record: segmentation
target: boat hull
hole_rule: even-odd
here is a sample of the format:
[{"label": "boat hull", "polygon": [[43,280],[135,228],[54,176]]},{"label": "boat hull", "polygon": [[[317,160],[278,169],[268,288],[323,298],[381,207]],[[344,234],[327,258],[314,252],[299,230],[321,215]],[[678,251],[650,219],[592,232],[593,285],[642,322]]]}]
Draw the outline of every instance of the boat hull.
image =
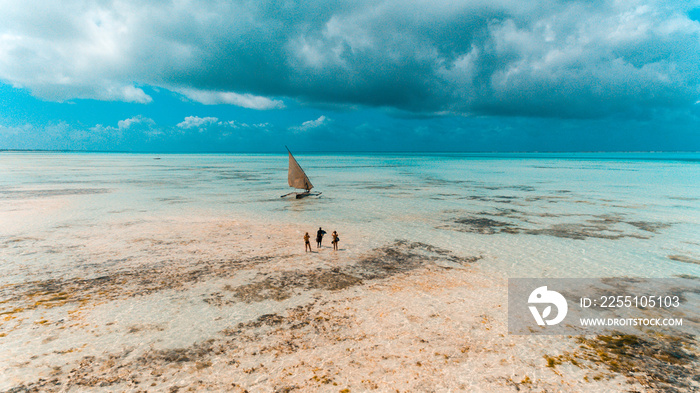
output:
[{"label": "boat hull", "polygon": [[295,197],[297,198],[295,199],[300,199],[311,196],[319,196],[321,195],[320,191],[319,193],[315,193],[306,192],[302,193],[297,193]]},{"label": "boat hull", "polygon": [[310,196],[319,196],[323,193],[319,192],[312,193],[310,192],[297,193],[291,192],[293,193],[286,194],[281,196],[281,198],[287,197],[287,196],[291,195],[295,195],[296,200],[297,199],[301,199]]}]

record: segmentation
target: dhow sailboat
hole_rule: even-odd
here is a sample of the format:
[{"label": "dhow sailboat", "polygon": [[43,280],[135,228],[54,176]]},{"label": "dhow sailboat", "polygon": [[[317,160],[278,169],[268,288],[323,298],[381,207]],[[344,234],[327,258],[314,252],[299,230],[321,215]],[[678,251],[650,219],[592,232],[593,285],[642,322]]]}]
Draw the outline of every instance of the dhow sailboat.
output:
[{"label": "dhow sailboat", "polygon": [[298,189],[302,189],[305,191],[300,193],[294,192],[283,195],[280,197],[285,197],[291,195],[295,195],[297,199],[300,199],[309,196],[317,196],[321,195],[321,192],[310,193],[310,191],[313,187],[313,185],[303,170],[286,146],[289,156],[288,179],[289,186]]}]

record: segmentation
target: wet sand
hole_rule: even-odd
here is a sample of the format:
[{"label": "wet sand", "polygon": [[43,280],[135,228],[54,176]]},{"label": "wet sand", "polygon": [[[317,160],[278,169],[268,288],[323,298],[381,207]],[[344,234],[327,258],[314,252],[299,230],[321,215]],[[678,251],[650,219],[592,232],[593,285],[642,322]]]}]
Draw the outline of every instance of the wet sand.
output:
[{"label": "wet sand", "polygon": [[696,339],[658,336],[633,341],[618,337],[513,336],[507,334],[507,280],[480,267],[490,261],[483,255],[458,255],[449,250],[414,240],[398,239],[376,246],[351,229],[341,231],[340,251],[334,252],[328,238],[324,247],[307,254],[303,249],[303,233],[316,228],[225,218],[169,217],[116,224],[101,233],[86,227],[76,237],[80,244],[58,244],[50,237],[4,239],[3,250],[17,253],[44,247],[71,248],[72,261],[83,260],[78,269],[63,269],[60,264],[46,272],[28,265],[23,273],[30,279],[4,283],[0,288],[0,391],[239,391],[260,392],[319,391],[327,392],[400,391],[691,391],[698,388],[698,349]]}]

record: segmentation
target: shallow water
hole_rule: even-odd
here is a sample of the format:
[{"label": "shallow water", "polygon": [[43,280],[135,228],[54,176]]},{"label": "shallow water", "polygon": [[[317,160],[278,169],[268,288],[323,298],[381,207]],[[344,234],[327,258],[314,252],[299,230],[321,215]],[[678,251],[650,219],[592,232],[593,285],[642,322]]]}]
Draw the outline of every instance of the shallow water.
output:
[{"label": "shallow water", "polygon": [[76,263],[110,263],[108,256],[74,258],[88,238],[99,250],[122,241],[119,232],[135,223],[156,222],[161,218],[197,215],[252,219],[303,226],[311,231],[320,224],[328,229],[357,233],[363,246],[371,248],[399,238],[427,242],[470,255],[476,252],[494,257],[489,265],[508,276],[555,276],[559,277],[637,275],[650,277],[700,273],[700,241],[700,154],[458,155],[301,155],[297,157],[323,197],[300,200],[278,197],[290,191],[286,186],[286,156],[277,155],[194,155],[3,153],[0,157],[0,237],[3,253],[2,282],[21,282],[29,275],[71,270]]},{"label": "shallow water", "polygon": [[[444,316],[454,329],[435,333],[458,340],[467,320],[493,324],[493,331],[469,330],[485,344],[504,347],[499,356],[532,359],[538,348],[566,345],[553,340],[545,346],[504,336],[506,277],[649,277],[700,276],[700,154],[571,154],[297,155],[298,160],[322,196],[300,200],[279,197],[291,191],[286,185],[287,156],[281,155],[182,155],[43,153],[4,153],[0,153],[0,342],[1,389],[6,389],[63,372],[91,356],[111,356],[130,365],[134,354],[177,359],[179,347],[200,350],[203,342],[243,329],[256,329],[265,315],[281,315],[305,304],[335,300],[363,310],[368,318],[358,323],[383,338],[396,332],[381,330],[394,323],[415,333],[432,329],[434,315],[447,312],[460,313]],[[432,263],[439,268],[456,269],[461,262],[472,267],[456,276],[439,299],[425,295],[419,278],[396,278],[415,284],[415,292],[385,279],[389,293],[400,291],[422,307],[419,319],[392,309],[386,295],[350,279],[345,273],[373,282],[376,277],[364,270],[364,261],[388,256],[409,244],[442,250]],[[301,236],[319,227],[340,232],[341,250],[304,254]],[[542,389],[561,388],[555,373],[548,379],[542,376]],[[432,291],[438,291],[441,274],[428,269]],[[463,384],[479,383],[481,373],[472,368]],[[497,368],[488,366],[494,375],[513,373],[512,364]],[[382,321],[372,319],[385,311],[394,316]],[[459,299],[471,299],[462,316]],[[364,340],[351,349],[373,348]],[[358,296],[357,305],[342,296]],[[414,346],[414,342],[401,337],[394,339]],[[186,378],[198,379],[199,368]],[[323,337],[308,334],[311,343]],[[304,363],[303,354],[292,360]],[[242,351],[256,352],[244,345]]]}]

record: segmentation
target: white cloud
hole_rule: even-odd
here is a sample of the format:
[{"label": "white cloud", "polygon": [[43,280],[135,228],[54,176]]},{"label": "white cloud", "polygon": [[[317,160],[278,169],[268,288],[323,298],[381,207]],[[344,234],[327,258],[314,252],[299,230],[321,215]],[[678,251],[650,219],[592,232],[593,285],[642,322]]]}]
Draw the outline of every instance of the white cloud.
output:
[{"label": "white cloud", "polygon": [[144,117],[139,115],[139,116],[134,117],[119,121],[118,124],[118,128],[121,130],[129,129],[130,127],[138,125],[145,125],[151,127],[156,125],[155,121],[149,118]]},{"label": "white cloud", "polygon": [[250,126],[249,124],[235,121],[231,120],[231,121],[220,122],[218,123],[224,126],[236,129],[243,128],[249,128]]},{"label": "white cloud", "polygon": [[176,125],[176,127],[184,130],[189,129],[196,129],[202,132],[206,129],[214,129],[226,136],[230,134],[228,130],[234,129],[235,130],[266,129],[271,125],[268,123],[249,124],[232,120],[228,121],[223,121],[216,117],[208,117],[188,116],[181,122]]},{"label": "white cloud", "polygon": [[181,122],[177,124],[177,127],[184,129],[198,128],[202,128],[219,122],[219,119],[215,117],[208,117],[188,116]]},{"label": "white cloud", "polygon": [[275,100],[264,97],[247,94],[239,94],[232,92],[222,92],[208,91],[193,89],[180,89],[177,91],[192,100],[207,105],[211,105],[228,104],[251,109],[263,110],[274,109],[282,109],[286,107],[281,100]]},{"label": "white cloud", "polygon": [[[122,87],[118,89],[116,94],[109,94],[103,97],[106,100],[123,101],[128,102],[139,103],[143,103],[143,104],[151,102],[152,98],[143,91],[142,89],[127,85]],[[109,90],[108,93],[112,93]]]},{"label": "white cloud", "polygon": [[140,115],[118,121],[117,127],[111,126],[106,126],[98,124],[88,129],[94,137],[94,142],[113,143],[118,143],[125,140],[134,139],[140,142],[149,141],[165,135],[165,131],[155,123],[157,122],[152,119]]},{"label": "white cloud", "polygon": [[687,108],[699,99],[700,85],[700,23],[687,16],[697,2],[644,0],[626,1],[539,0],[525,3],[515,0],[445,0],[400,2],[340,1],[330,4],[317,1],[291,2],[281,15],[268,1],[250,2],[146,2],[135,0],[101,2],[36,0],[30,8],[21,0],[9,0],[0,5],[0,81],[30,90],[37,97],[57,101],[85,98],[143,103],[153,100],[140,86],[172,88],[192,100],[207,105],[225,104],[260,110],[286,107],[283,101],[269,97],[289,97],[303,102],[397,108],[411,111],[521,115],[555,117],[564,115],[582,117],[640,107],[663,108],[671,106]]},{"label": "white cloud", "polygon": [[303,122],[300,126],[293,127],[290,129],[297,131],[306,131],[320,127],[329,123],[331,121],[323,115],[315,120],[311,120]]}]

